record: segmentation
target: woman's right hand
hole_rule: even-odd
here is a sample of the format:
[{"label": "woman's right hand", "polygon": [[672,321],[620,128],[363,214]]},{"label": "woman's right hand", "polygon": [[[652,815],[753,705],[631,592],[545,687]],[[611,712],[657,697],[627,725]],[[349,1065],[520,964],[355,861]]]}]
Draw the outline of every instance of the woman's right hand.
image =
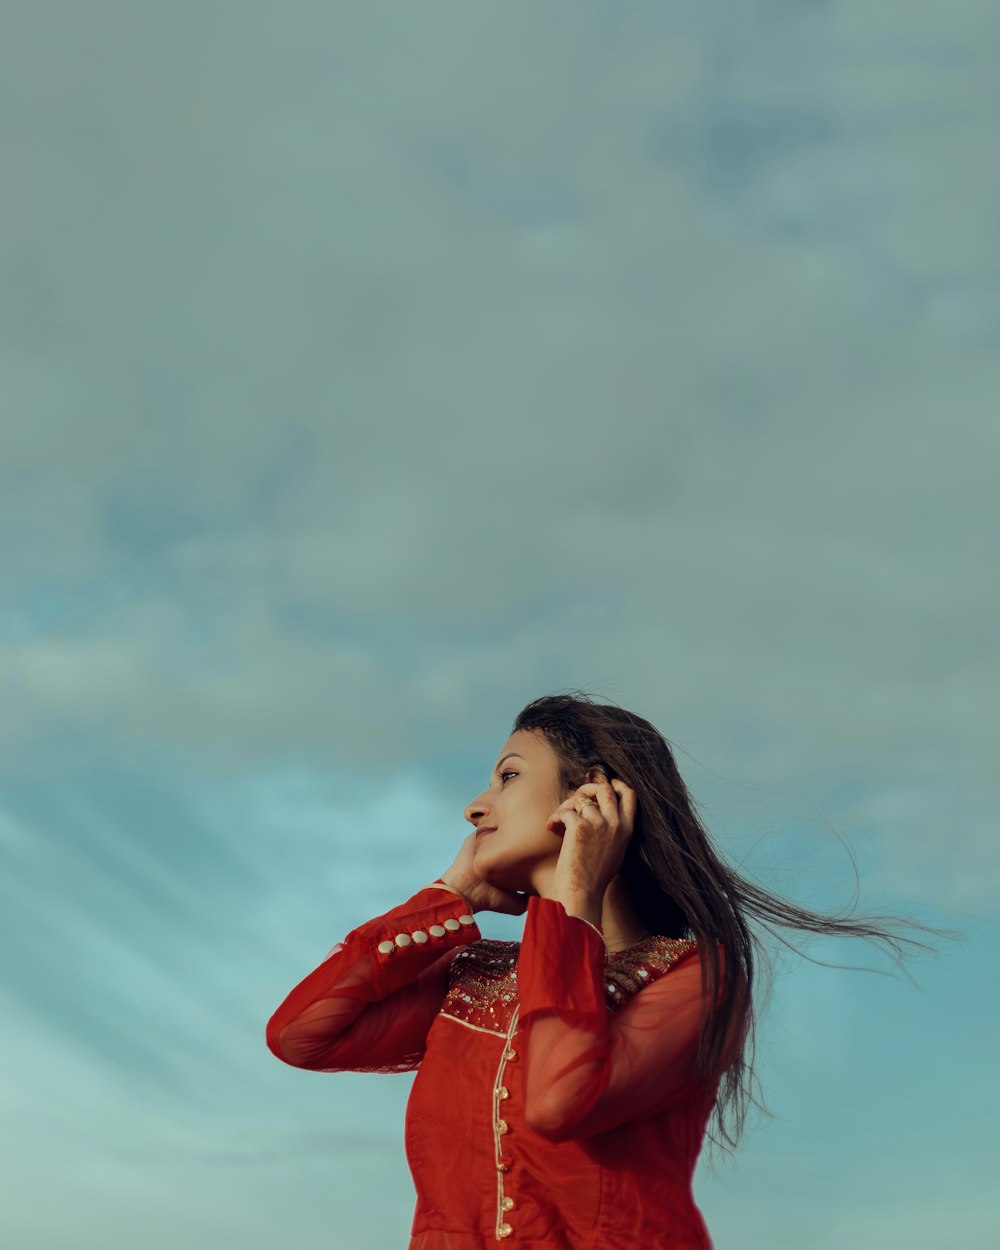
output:
[{"label": "woman's right hand", "polygon": [[473,864],[475,852],[476,833],[472,832],[464,839],[453,863],[440,878],[442,882],[460,894],[467,902],[472,912],[487,910],[512,915],[522,915],[528,908],[528,895],[505,890],[491,885],[476,875]]}]

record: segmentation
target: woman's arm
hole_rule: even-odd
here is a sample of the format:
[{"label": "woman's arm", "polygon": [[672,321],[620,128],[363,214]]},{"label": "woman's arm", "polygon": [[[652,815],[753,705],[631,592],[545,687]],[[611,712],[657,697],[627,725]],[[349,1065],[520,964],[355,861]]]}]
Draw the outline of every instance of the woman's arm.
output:
[{"label": "woman's arm", "polygon": [[552,1141],[582,1138],[606,1131],[633,1118],[663,1111],[699,1087],[695,1063],[703,1005],[700,961],[695,950],[681,957],[676,966],[636,994],[625,1006],[611,1013],[606,1003],[604,969],[607,955],[600,935],[584,921],[568,914],[560,901],[532,897],[522,941],[518,972],[521,1042],[518,1047],[525,1064],[525,1117],[530,1128]]},{"label": "woman's arm", "polygon": [[331,951],[325,960],[291,991],[268,1022],[265,1041],[274,1055],[290,1065],[316,1071],[402,1071],[415,1069],[424,1053],[427,1033],[447,992],[449,964],[461,948],[482,936],[464,898],[444,886],[427,886],[402,905],[358,927]]}]

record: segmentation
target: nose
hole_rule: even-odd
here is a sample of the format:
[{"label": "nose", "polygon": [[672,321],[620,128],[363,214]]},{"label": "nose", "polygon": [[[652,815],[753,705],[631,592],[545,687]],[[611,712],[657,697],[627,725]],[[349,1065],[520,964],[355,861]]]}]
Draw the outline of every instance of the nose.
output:
[{"label": "nose", "polygon": [[482,793],[466,807],[464,811],[464,818],[471,823],[477,826],[482,822],[490,808]]}]

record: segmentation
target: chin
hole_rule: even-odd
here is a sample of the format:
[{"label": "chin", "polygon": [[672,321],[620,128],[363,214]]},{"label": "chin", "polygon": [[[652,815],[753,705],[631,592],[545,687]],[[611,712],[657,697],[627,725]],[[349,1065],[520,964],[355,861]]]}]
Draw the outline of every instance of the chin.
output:
[{"label": "chin", "polygon": [[531,876],[526,865],[520,862],[496,853],[491,854],[489,847],[478,847],[473,863],[476,874],[485,882],[500,889],[515,891],[531,891]]}]

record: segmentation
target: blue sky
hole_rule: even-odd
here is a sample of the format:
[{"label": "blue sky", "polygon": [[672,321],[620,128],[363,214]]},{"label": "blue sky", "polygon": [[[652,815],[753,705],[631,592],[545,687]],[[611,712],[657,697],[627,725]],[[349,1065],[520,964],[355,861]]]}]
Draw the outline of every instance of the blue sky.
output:
[{"label": "blue sky", "polygon": [[[994,1241],[997,1089],[985,1052],[997,1029],[997,776],[996,396],[1000,377],[1000,183],[995,148],[1000,11],[988,0],[693,3],[336,4],[49,2],[7,7],[0,61],[4,193],[0,215],[0,561],[0,931],[3,935],[0,1236],[22,1250],[272,1246],[280,1236],[373,1250],[405,1246],[414,1199],[401,1147],[408,1077],[322,1077],[281,1066],[263,1047],[264,1022],[284,995],[348,931],[444,871],[518,708],[542,692],[580,685],[651,718],[670,740],[725,857],[771,889],[828,911],[851,906],[858,862],[861,911],[898,911],[967,935],[891,978],[888,958],[862,943],[804,943],[811,958],[878,970],[826,969],[777,947],[774,991],[759,1028],[759,1072],[772,1119],[752,1118],[736,1163],[698,1171],[696,1194],[719,1250],[929,1250]],[[518,920],[482,918],[489,936],[517,936]]]}]

